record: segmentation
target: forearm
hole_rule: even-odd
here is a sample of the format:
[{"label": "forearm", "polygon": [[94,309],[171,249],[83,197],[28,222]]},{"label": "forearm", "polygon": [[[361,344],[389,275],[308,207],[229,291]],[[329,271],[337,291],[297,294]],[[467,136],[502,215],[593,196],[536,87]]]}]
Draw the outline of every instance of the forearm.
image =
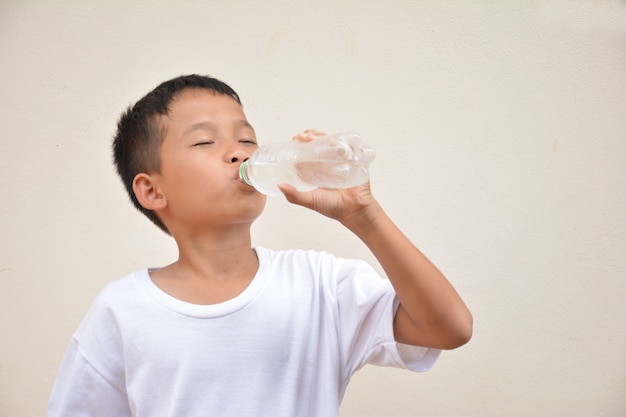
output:
[{"label": "forearm", "polygon": [[447,349],[458,347],[468,341],[472,332],[472,318],[469,311],[453,287],[443,275],[407,238],[385,213],[370,192],[369,182],[360,186],[342,190],[319,189],[305,193],[299,193],[292,186],[280,185],[288,201],[311,209],[339,221],[359,237],[370,249],[377,258],[388,276],[400,301],[400,306],[394,320],[394,329],[396,340],[408,344]]},{"label": "forearm", "polygon": [[374,202],[357,215],[342,222],[365,243],[380,262],[395,290],[400,302],[400,306],[394,322],[394,329],[397,341],[409,344],[448,349],[457,347],[470,340],[472,329],[472,316],[457,292],[446,278],[439,270],[422,252],[417,249],[385,213],[378,203]]}]

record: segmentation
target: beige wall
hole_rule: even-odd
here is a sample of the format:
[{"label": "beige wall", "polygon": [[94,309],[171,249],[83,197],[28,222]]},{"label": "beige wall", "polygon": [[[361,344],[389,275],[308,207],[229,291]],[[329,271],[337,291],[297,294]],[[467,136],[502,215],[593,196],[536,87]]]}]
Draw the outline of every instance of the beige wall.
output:
[{"label": "beige wall", "polygon": [[[97,292],[110,281],[138,268],[168,264],[176,255],[173,243],[131,208],[111,167],[110,142],[119,112],[162,80],[187,72],[208,73],[228,81],[242,96],[248,116],[262,141],[286,140],[304,128],[359,131],[379,152],[372,171],[374,193],[405,232],[447,273],[475,314],[475,335],[469,346],[444,354],[433,371],[421,375],[369,366],[355,376],[342,407],[342,416],[510,416],[624,416],[626,407],[626,2],[617,0],[537,1],[218,1],[194,0],[171,2],[0,0],[0,389],[0,417],[42,416],[59,362],[70,337]],[[254,228],[256,244],[277,248],[294,247],[325,249],[344,256],[365,258],[378,266],[363,245],[336,224],[274,198]]]}]

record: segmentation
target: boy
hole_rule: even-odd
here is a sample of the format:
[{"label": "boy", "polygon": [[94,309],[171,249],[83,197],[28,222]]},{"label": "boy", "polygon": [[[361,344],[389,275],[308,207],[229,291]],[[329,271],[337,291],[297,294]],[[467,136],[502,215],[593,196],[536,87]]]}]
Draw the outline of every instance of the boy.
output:
[{"label": "boy", "polygon": [[[341,399],[351,375],[367,363],[427,371],[443,349],[454,349],[470,340],[472,329],[472,316],[447,279],[411,243],[391,221],[370,193],[369,183],[346,190],[319,189],[304,194],[287,185],[279,187],[288,200],[340,221],[370,248],[390,278],[384,281],[363,261],[347,260],[312,251],[275,251],[251,245],[250,226],[263,210],[265,197],[238,179],[238,167],[257,147],[255,133],[244,114],[239,97],[227,84],[213,78],[190,74],[163,83],[122,114],[114,142],[114,156],[117,169],[135,206],[177,241],[180,258],[167,267],[138,271],[107,286],[100,294],[71,340],[50,398],[47,416],[170,416],[174,417],[239,416],[337,416]],[[322,133],[309,130],[295,138],[306,141]]]}]

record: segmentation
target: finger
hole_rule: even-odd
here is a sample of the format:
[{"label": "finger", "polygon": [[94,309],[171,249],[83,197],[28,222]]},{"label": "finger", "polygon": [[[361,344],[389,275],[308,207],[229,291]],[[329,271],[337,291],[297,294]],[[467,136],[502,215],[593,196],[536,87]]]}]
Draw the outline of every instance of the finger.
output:
[{"label": "finger", "polygon": [[319,201],[316,202],[315,191],[306,192],[302,192],[298,191],[293,187],[289,185],[285,184],[278,187],[283,193],[288,202],[292,204],[301,206],[312,210],[319,211],[318,207]]},{"label": "finger", "polygon": [[312,129],[308,129],[294,136],[292,139],[297,140],[304,141],[306,142],[311,141],[319,137],[324,136],[327,134],[323,132],[318,130]]},{"label": "finger", "polygon": [[306,129],[304,132],[305,134],[315,136],[322,136],[326,134],[326,133],[319,130],[313,129]]},{"label": "finger", "polygon": [[294,204],[301,205],[306,205],[307,198],[306,197],[306,193],[302,193],[292,186],[288,184],[279,184],[279,188],[289,202]]}]

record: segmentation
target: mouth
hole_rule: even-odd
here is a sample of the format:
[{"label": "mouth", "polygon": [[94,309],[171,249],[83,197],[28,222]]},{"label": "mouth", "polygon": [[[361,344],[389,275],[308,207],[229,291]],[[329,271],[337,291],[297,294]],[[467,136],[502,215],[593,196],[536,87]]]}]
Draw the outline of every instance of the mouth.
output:
[{"label": "mouth", "polygon": [[235,182],[242,186],[246,189],[251,190],[256,190],[254,187],[249,184],[243,179],[238,175],[237,175],[233,178]]}]

